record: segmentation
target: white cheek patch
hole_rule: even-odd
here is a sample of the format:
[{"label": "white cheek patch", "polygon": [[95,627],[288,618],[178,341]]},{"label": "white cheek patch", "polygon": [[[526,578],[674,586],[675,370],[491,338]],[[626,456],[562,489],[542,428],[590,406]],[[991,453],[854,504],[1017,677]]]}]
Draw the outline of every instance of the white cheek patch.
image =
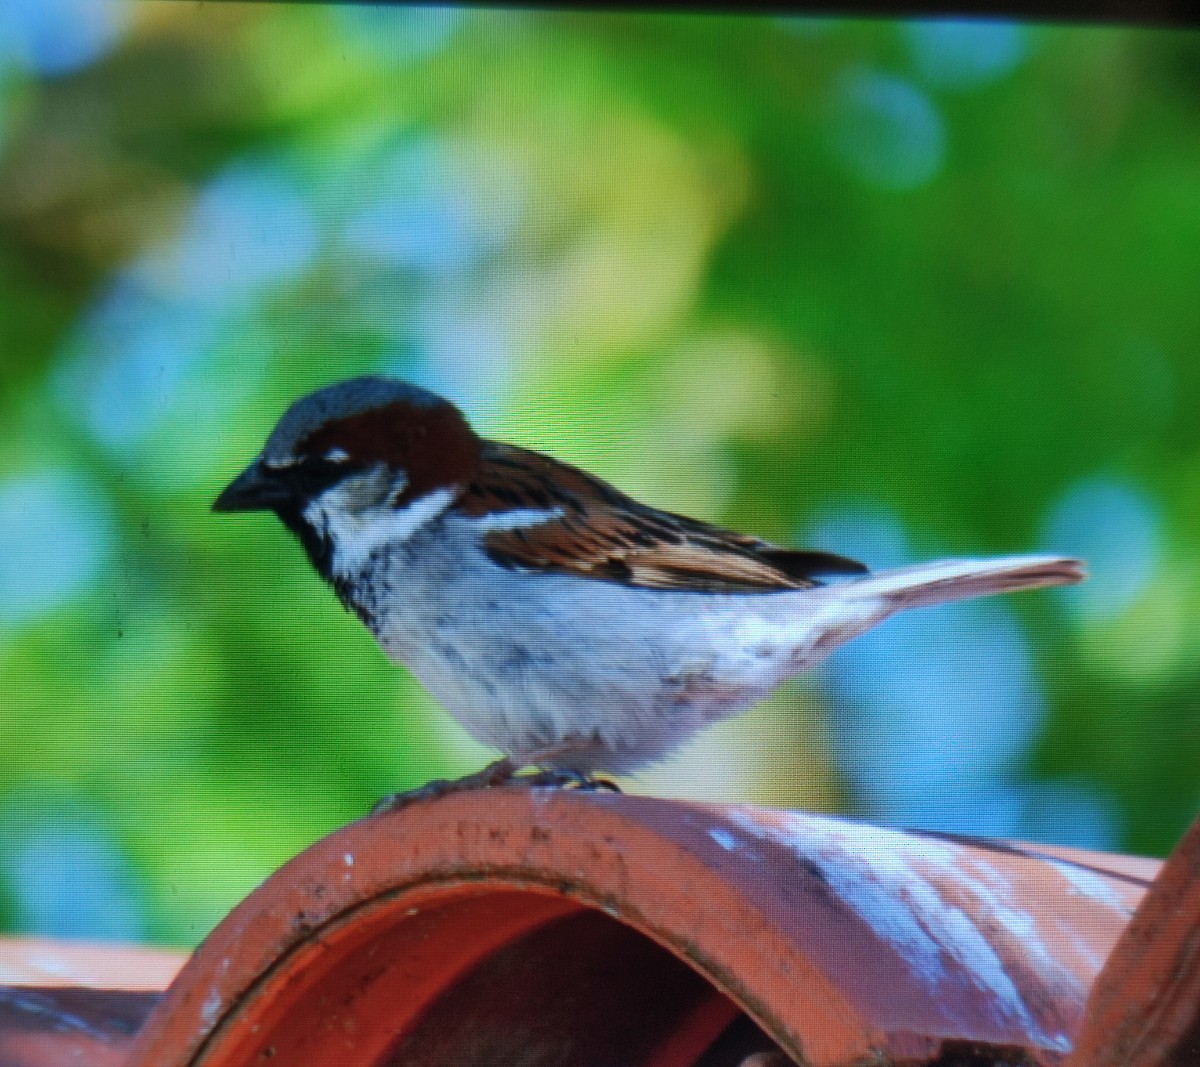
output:
[{"label": "white cheek patch", "polygon": [[564,515],[564,509],[559,506],[549,509],[518,509],[486,515],[475,520],[474,524],[479,531],[484,532],[507,531],[539,525],[560,518]]},{"label": "white cheek patch", "polygon": [[397,510],[389,505],[358,510],[348,509],[339,499],[340,489],[334,488],[313,501],[305,510],[305,518],[316,527],[327,532],[333,546],[332,568],[338,575],[351,576],[360,573],[374,553],[389,546],[402,544],[421,528],[444,512],[454,500],[454,492],[447,488],[438,489]]}]

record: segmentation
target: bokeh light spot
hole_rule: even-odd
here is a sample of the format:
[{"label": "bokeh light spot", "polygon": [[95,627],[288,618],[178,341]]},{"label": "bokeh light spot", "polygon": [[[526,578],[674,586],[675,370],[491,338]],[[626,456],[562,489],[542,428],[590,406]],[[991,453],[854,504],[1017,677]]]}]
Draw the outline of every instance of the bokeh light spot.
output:
[{"label": "bokeh light spot", "polygon": [[[456,152],[452,146],[424,140],[402,146],[369,171],[369,185],[376,192],[373,200],[350,217],[345,226],[345,240],[355,250],[440,279],[474,266],[480,258],[505,243],[516,229],[523,201],[523,189],[514,171],[501,159],[475,146],[471,152]],[[477,180],[479,174],[487,174],[486,183]]]},{"label": "bokeh light spot", "polygon": [[962,19],[915,20],[904,24],[903,31],[916,67],[925,80],[932,84],[950,88],[967,88],[992,82],[1012,72],[1026,56],[1026,38],[1022,27],[1010,22]]},{"label": "bokeh light spot", "polygon": [[264,285],[285,283],[304,275],[318,251],[318,227],[303,193],[277,165],[267,162],[241,160],[233,163],[216,176],[199,194],[175,250],[175,270],[190,294],[217,299],[234,299]]},{"label": "bokeh light spot", "polygon": [[382,59],[398,63],[409,63],[435,54],[448,44],[467,13],[457,8],[429,6],[406,8],[385,7],[381,9],[368,5],[348,5],[332,9],[338,24],[348,40]]},{"label": "bokeh light spot", "polygon": [[64,470],[44,470],[23,474],[0,484],[0,624],[21,624],[62,605],[80,593],[98,575],[111,552],[114,533],[110,507],[97,490],[77,474]]},{"label": "bokeh light spot", "polygon": [[120,38],[129,20],[127,0],[5,0],[0,6],[0,63],[7,57],[41,75],[52,76],[68,74],[88,66],[109,52]]},{"label": "bokeh light spot", "polygon": [[1085,583],[1061,591],[1061,595],[1084,621],[1107,621],[1128,610],[1152,581],[1160,564],[1162,552],[1161,522],[1157,505],[1139,488],[1106,475],[1086,478],[1068,488],[1053,506],[1046,520],[1043,541],[1049,550],[1074,554],[1087,561],[1091,578]]},{"label": "bokeh light spot", "polygon": [[906,80],[880,72],[858,69],[845,74],[837,87],[830,132],[835,153],[849,173],[868,186],[895,191],[915,189],[929,182],[941,168],[945,153],[945,132],[942,119],[936,107],[922,91]]},{"label": "bokeh light spot", "polygon": [[67,410],[81,419],[95,440],[111,452],[124,455],[141,444],[166,416],[191,367],[197,362],[212,339],[213,322],[203,307],[183,300],[165,297],[149,289],[136,270],[122,275],[86,317],[70,345],[74,353],[58,374],[57,390]]},{"label": "bokeh light spot", "polygon": [[504,323],[476,316],[460,317],[439,306],[418,308],[413,326],[415,333],[415,347],[413,355],[384,367],[386,372],[406,377],[438,394],[452,398],[480,432],[493,432],[497,410],[511,385],[512,349]]},{"label": "bokeh light spot", "polygon": [[3,851],[0,869],[7,891],[15,903],[17,927],[27,933],[59,938],[137,942],[146,935],[141,903],[127,862],[108,833],[91,818],[61,817],[24,826],[14,811],[5,837],[16,838]]}]

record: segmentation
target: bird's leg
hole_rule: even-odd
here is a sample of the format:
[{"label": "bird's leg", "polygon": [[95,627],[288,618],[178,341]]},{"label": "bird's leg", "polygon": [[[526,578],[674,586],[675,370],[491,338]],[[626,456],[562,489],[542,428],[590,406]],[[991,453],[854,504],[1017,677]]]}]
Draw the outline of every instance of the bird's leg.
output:
[{"label": "bird's leg", "polygon": [[[552,788],[571,789],[584,792],[622,792],[615,782],[572,769],[545,769],[541,766],[547,762],[556,762],[577,748],[577,743],[570,742],[523,755],[519,758],[505,757],[495,761],[481,770],[458,779],[436,779],[413,789],[385,796],[371,810],[372,816],[399,811],[415,803],[431,801],[450,794],[491,788],[508,784],[517,784],[534,788]],[[523,768],[539,768],[528,774],[518,774]]]},{"label": "bird's leg", "polygon": [[495,761],[479,771],[457,779],[436,779],[416,788],[386,796],[374,805],[370,814],[377,815],[396,812],[414,803],[431,801],[450,794],[495,787],[513,780],[517,772],[523,764],[518,764],[506,757]]},{"label": "bird's leg", "polygon": [[620,788],[610,780],[593,776],[570,767],[569,763],[562,768],[547,769],[546,765],[559,763],[580,751],[580,740],[574,738],[546,748],[525,754],[519,760],[520,766],[538,768],[534,773],[520,777],[516,780],[534,787],[572,789],[586,792],[605,791],[620,793]]}]

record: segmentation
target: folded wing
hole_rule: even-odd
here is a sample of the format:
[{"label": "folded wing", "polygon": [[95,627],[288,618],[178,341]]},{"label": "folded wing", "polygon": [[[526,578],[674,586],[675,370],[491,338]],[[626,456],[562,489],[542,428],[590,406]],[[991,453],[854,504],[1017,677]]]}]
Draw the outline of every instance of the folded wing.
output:
[{"label": "folded wing", "polygon": [[465,490],[457,508],[485,525],[484,547],[494,562],[507,568],[567,574],[645,588],[708,592],[754,593],[802,589],[819,585],[820,576],[867,573],[865,565],[830,553],[786,548],[752,537],[643,505],[596,477],[542,454],[490,441],[484,447],[479,475]]}]

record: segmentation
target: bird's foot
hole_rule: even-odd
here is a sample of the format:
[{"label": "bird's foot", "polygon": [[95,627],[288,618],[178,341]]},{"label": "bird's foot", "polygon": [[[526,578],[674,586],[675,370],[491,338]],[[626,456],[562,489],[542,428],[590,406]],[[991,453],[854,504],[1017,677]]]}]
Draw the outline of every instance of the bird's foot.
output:
[{"label": "bird's foot", "polygon": [[432,801],[451,794],[493,788],[513,780],[519,767],[505,757],[488,765],[479,771],[457,779],[436,779],[416,788],[386,796],[376,803],[371,810],[372,816],[397,812],[413,804]]},{"label": "bird's foot", "polygon": [[536,788],[572,789],[583,792],[604,792],[621,793],[619,786],[609,779],[591,776],[578,771],[565,769],[561,770],[540,770],[533,774],[515,779]]},{"label": "bird's foot", "polygon": [[621,792],[617,784],[607,779],[591,776],[575,770],[539,770],[529,774],[517,775],[522,766],[504,757],[472,774],[456,779],[436,779],[416,788],[386,796],[374,805],[370,815],[394,813],[417,803],[429,802],[451,794],[488,789],[507,784],[517,784],[533,788],[570,789],[583,792]]}]

